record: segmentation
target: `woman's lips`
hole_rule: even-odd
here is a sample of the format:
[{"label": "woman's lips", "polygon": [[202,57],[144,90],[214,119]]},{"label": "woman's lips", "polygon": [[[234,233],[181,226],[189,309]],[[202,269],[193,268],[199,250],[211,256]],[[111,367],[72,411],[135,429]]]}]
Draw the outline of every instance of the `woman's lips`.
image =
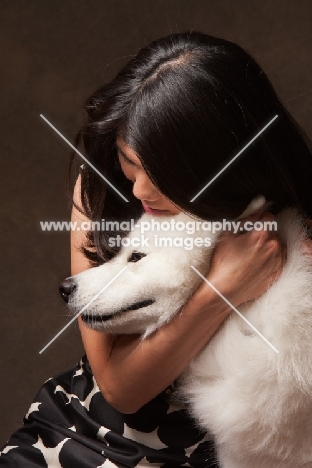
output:
[{"label": "woman's lips", "polygon": [[162,210],[154,209],[148,206],[143,203],[142,204],[143,208],[146,213],[157,215],[157,214],[160,215],[166,213],[168,213],[168,210]]}]

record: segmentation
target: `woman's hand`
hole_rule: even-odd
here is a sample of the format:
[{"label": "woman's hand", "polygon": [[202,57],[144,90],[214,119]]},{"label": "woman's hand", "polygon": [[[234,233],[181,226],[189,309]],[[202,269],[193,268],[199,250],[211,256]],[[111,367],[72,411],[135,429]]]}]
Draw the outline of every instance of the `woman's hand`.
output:
[{"label": "woman's hand", "polygon": [[[233,305],[237,306],[247,301],[256,299],[261,296],[280,275],[287,255],[286,249],[273,231],[257,231],[253,230],[251,231],[235,234],[228,232],[223,233],[215,249],[213,256],[210,270],[207,278]],[[250,221],[254,223],[257,221],[265,222],[274,220],[274,216],[268,212],[257,212],[241,221]],[[312,256],[312,239],[307,237],[303,242],[302,246],[307,255]],[[312,220],[306,219],[307,229],[312,229]],[[200,288],[205,289],[205,282]]]},{"label": "woman's hand", "polygon": [[[213,256],[210,270],[207,278],[233,305],[237,306],[244,302],[255,299],[264,293],[267,289],[279,276],[286,258],[286,248],[282,246],[275,233],[267,230],[256,231],[240,232],[236,234],[229,231],[223,233],[215,249]],[[274,220],[274,216],[270,213],[257,212],[241,221],[250,221],[254,223],[257,221],[265,222]]]}]

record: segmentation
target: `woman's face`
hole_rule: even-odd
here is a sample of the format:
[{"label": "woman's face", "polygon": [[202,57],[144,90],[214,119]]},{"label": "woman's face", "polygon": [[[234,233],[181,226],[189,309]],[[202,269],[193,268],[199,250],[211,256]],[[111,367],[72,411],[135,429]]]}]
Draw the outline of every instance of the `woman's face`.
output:
[{"label": "woman's face", "polygon": [[118,156],[121,168],[127,179],[133,182],[133,195],[141,201],[145,212],[153,215],[170,216],[176,215],[181,211],[162,194],[158,190],[154,185],[143,168],[139,158],[131,148],[125,144],[121,137],[117,137],[116,143],[117,147]]}]

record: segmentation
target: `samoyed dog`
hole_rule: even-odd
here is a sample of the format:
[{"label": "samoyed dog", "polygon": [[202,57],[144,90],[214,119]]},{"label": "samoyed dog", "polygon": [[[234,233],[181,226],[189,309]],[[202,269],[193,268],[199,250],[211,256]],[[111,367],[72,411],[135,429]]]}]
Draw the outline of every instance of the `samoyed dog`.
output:
[{"label": "samoyed dog", "polygon": [[[304,236],[302,219],[295,209],[285,209],[276,216],[279,237],[287,249],[287,260],[281,275],[259,299],[240,305],[239,311],[247,321],[233,311],[207,345],[193,360],[179,379],[180,395],[188,404],[192,415],[201,427],[214,434],[220,466],[226,468],[312,468],[312,262],[300,246]],[[167,241],[160,242],[160,231],[145,231],[146,238],[139,244],[143,229],[152,218],[149,214],[144,214],[118,253],[111,261],[65,280],[66,300],[75,314],[81,313],[84,322],[91,328],[119,334],[140,333],[143,339],[170,320],[194,292],[202,281],[199,271],[205,278],[208,272],[212,253],[218,239],[218,234],[203,229],[203,223],[191,234],[181,231],[179,226],[195,219],[181,212],[173,218],[175,222],[168,227],[168,218],[154,217],[159,223],[167,222],[166,231],[161,234]],[[253,201],[242,216],[252,213],[264,202],[262,198]]]}]

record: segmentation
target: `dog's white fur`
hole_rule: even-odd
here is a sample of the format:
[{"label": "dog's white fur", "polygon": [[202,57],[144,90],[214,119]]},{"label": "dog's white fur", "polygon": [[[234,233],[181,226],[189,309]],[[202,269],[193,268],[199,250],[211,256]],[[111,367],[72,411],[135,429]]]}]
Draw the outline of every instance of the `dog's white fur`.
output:
[{"label": "dog's white fur", "polygon": [[[220,465],[225,468],[312,468],[312,267],[310,258],[304,254],[301,244],[304,236],[300,216],[295,210],[288,209],[277,215],[278,233],[287,250],[287,262],[280,277],[258,300],[239,306],[240,312],[278,349],[279,353],[274,352],[234,311],[208,344],[192,362],[180,378],[180,395],[188,401],[191,412],[200,425],[215,436]],[[195,266],[205,277],[209,269],[210,258],[218,236],[209,234],[212,244],[210,248],[195,248],[186,251],[183,247],[159,248],[153,246],[141,248],[124,247],[110,262],[77,275],[73,279],[77,286],[70,298],[69,305],[77,313],[127,264],[127,269],[100,295],[89,306],[87,311],[89,318],[114,314],[108,321],[90,321],[89,326],[115,333],[140,333],[144,338],[171,319],[197,288],[202,280],[190,266]],[[126,307],[144,300],[156,300],[153,304],[131,311],[119,312]],[[127,261],[134,249],[147,255],[135,263]],[[166,237],[191,236],[185,233],[171,231],[164,233]],[[174,219],[186,222],[191,219],[181,212]],[[130,238],[141,236],[139,228],[130,233]],[[207,237],[207,232],[197,232],[193,235]],[[144,214],[141,220],[150,220],[150,215]],[[258,206],[252,205],[247,212],[255,210]],[[160,221],[169,219],[156,217]]]}]

